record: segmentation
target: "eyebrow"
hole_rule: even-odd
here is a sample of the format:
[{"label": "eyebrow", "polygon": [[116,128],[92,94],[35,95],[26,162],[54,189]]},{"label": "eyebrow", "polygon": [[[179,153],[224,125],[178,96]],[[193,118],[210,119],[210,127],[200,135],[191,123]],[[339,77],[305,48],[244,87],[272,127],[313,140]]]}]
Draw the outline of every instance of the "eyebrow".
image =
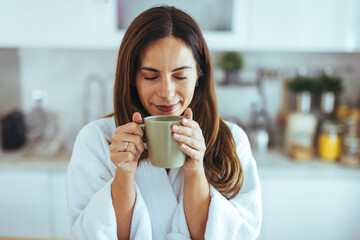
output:
[{"label": "eyebrow", "polygon": [[[153,68],[147,67],[143,67],[139,69],[141,70],[145,70],[150,71],[157,72],[157,73],[161,71],[158,70]],[[180,71],[180,70],[192,68],[189,66],[182,66],[177,68],[176,68],[171,71],[173,72]]]}]

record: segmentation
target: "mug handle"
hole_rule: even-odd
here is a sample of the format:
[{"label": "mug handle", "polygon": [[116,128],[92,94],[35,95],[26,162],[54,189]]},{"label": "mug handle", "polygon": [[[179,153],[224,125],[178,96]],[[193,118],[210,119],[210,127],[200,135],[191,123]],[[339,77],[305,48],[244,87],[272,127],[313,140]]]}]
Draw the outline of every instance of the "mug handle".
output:
[{"label": "mug handle", "polygon": [[147,144],[145,132],[145,125],[143,122],[142,124],[138,124],[142,129],[144,133],[143,138],[142,136],[142,141],[143,139],[145,149],[149,149],[147,148]]}]

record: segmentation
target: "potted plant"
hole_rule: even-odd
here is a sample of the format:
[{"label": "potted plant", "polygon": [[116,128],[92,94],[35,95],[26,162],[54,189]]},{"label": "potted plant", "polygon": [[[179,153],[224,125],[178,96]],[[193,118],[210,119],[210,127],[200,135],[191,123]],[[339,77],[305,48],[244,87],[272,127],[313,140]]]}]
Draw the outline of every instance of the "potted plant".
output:
[{"label": "potted plant", "polygon": [[237,84],[238,82],[239,76],[239,72],[242,68],[244,63],[243,58],[240,52],[225,52],[221,57],[219,63],[219,67],[225,71],[225,80],[224,84]]},{"label": "potted plant", "polygon": [[316,92],[319,90],[319,86],[318,81],[310,77],[301,75],[298,75],[290,81],[288,83],[288,88],[296,95],[290,98],[293,99],[292,101],[291,108],[296,108],[297,111],[305,112],[309,112],[311,108],[312,102],[312,98],[311,100],[312,93]]},{"label": "potted plant", "polygon": [[297,76],[290,81],[289,80],[288,87],[291,91],[292,91],[296,93],[301,92],[310,92],[310,93],[318,91],[319,87],[317,82],[314,79],[307,76],[297,75]]},{"label": "potted plant", "polygon": [[319,82],[321,89],[322,92],[331,92],[335,94],[338,94],[342,92],[343,90],[342,82],[341,78],[333,75],[322,74],[319,78]]},{"label": "potted plant", "polygon": [[320,106],[320,112],[323,114],[330,115],[330,116],[334,115],[334,111],[337,103],[338,95],[343,91],[343,87],[341,78],[333,75],[329,75],[324,73],[319,77],[318,82],[319,86]]}]

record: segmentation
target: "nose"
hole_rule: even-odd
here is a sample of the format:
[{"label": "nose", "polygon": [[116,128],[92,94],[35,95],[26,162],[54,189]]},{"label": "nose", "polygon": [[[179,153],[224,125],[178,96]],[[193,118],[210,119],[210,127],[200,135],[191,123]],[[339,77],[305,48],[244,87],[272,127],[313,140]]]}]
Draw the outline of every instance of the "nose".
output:
[{"label": "nose", "polygon": [[166,76],[162,78],[160,83],[159,84],[158,92],[158,96],[162,98],[168,99],[174,96],[175,94],[175,83],[172,81],[171,76]]}]

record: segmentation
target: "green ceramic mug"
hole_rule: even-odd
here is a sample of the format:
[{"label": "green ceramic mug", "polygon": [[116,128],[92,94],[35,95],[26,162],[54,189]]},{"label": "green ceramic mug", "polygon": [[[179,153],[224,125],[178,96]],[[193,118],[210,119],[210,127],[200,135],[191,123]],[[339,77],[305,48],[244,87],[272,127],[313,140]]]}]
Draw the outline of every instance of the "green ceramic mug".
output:
[{"label": "green ceramic mug", "polygon": [[148,151],[149,156],[151,162],[153,166],[163,168],[174,168],[182,166],[185,160],[185,154],[181,151],[180,147],[180,143],[172,138],[172,134],[171,125],[181,125],[181,120],[185,116],[161,115],[156,116],[149,116],[144,119],[144,124],[138,124],[143,128],[145,135],[145,146]]}]

